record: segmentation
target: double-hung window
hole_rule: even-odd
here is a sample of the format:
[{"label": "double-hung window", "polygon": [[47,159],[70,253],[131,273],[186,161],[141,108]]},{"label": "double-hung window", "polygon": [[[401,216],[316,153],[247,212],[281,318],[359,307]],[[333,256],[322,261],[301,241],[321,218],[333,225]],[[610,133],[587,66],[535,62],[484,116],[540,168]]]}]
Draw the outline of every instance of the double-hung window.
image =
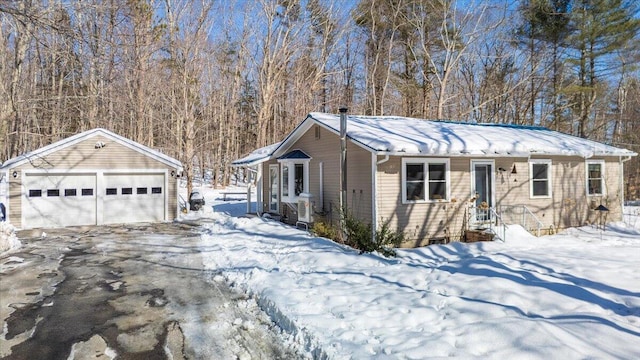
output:
[{"label": "double-hung window", "polygon": [[402,161],[402,195],[402,199],[403,203],[429,202],[443,200],[449,200],[450,186],[449,163],[449,159],[427,159],[405,158]]},{"label": "double-hung window", "polygon": [[530,196],[533,198],[551,198],[552,180],[551,174],[552,164],[551,160],[530,160],[529,164],[530,168]]},{"label": "double-hung window", "polygon": [[592,196],[604,195],[604,160],[592,160],[586,162],[586,168],[587,172],[586,176],[587,180],[587,195]]}]

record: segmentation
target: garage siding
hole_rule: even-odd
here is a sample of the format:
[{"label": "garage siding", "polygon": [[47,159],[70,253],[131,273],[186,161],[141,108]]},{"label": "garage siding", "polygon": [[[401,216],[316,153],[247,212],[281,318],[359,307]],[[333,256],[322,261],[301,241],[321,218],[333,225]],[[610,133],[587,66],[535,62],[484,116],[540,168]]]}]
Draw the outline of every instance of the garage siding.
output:
[{"label": "garage siding", "polygon": [[[29,181],[30,176],[38,175],[43,176],[47,175],[62,176],[82,174],[92,174],[99,179],[106,173],[119,173],[142,176],[150,174],[155,174],[162,177],[162,202],[159,201],[160,196],[151,193],[151,184],[148,188],[149,196],[154,198],[149,206],[161,206],[162,210],[148,208],[149,221],[161,221],[174,219],[178,216],[177,187],[177,179],[170,174],[178,170],[171,166],[134,148],[125,145],[110,137],[99,134],[70,145],[62,146],[58,149],[55,148],[9,170],[9,218],[13,225],[19,228],[48,227],[47,222],[43,220],[35,220],[34,226],[24,222],[25,215],[32,217],[36,214],[23,214],[23,206],[34,204],[27,204]],[[101,224],[102,208],[99,199],[105,192],[105,188],[100,188],[100,184],[96,183],[93,190],[94,204],[97,212],[91,224]],[[88,215],[78,216],[78,221],[68,221],[65,226],[78,225],[84,225]],[[40,199],[39,205],[47,207],[47,198]],[[130,222],[131,217],[123,217],[121,222]],[[15,178],[11,175],[14,171],[19,175]],[[62,195],[65,188],[59,188]],[[36,209],[30,206],[29,211]],[[43,186],[40,190],[47,190]],[[114,222],[108,219],[107,223]],[[67,200],[60,196],[61,200]],[[161,181],[156,178],[155,182]],[[82,190],[77,188],[78,193]]]}]

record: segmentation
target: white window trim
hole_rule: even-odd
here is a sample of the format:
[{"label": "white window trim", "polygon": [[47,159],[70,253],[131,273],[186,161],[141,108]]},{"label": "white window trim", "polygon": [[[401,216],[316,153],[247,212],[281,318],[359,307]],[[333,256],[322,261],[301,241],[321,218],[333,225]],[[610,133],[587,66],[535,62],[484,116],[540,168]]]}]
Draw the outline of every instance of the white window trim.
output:
[{"label": "white window trim", "polygon": [[[552,198],[553,180],[553,173],[552,160],[548,159],[529,159],[529,170],[530,198],[537,199]],[[534,195],[533,190],[534,192],[533,167],[534,164],[544,164],[548,165],[547,189],[548,195]]]},{"label": "white window trim", "polygon": [[[402,158],[402,171],[401,180],[402,202],[404,204],[427,203],[433,203],[450,202],[451,196],[450,158]],[[426,170],[425,173],[425,199],[419,200],[408,200],[406,197],[406,164],[423,164]],[[446,199],[432,200],[428,199],[428,188],[429,184],[428,177],[428,164],[442,164],[445,164]]]},{"label": "white window trim", "polygon": [[[309,193],[309,165],[310,159],[283,159],[277,161],[281,164],[280,175],[280,202],[293,203],[297,203],[299,196],[295,196],[295,165],[299,164],[303,164],[303,193]],[[284,196],[284,178],[283,173],[286,166],[288,169],[288,196]]]},{"label": "white window trim", "polygon": [[[585,189],[587,197],[598,197],[605,196],[606,193],[605,178],[606,173],[605,168],[605,160],[587,160],[585,164]],[[589,194],[589,164],[599,164],[601,167],[601,193],[597,194]]]}]

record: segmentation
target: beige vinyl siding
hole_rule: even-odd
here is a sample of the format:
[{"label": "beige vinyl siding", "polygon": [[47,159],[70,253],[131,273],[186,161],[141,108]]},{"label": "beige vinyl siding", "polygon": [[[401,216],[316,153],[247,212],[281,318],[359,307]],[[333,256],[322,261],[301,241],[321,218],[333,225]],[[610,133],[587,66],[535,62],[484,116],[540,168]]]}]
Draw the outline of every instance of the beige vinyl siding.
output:
[{"label": "beige vinyl siding", "polygon": [[[167,169],[169,173],[174,170],[163,163],[135,150],[129,148],[108,137],[97,135],[72,145],[51,152],[45,156],[41,156],[19,166],[9,170],[10,175],[14,171],[21,175],[21,171],[35,169],[44,171],[50,169],[57,171],[95,170],[144,169],[163,170]],[[22,227],[21,219],[22,215],[22,178],[19,174],[17,179],[9,175],[9,191],[10,217],[12,224],[18,228]],[[177,218],[177,178],[169,176],[167,194],[168,194],[169,220]],[[105,143],[104,147],[96,149],[96,142]]]},{"label": "beige vinyl siding", "polygon": [[172,176],[168,176],[168,187],[167,191],[168,199],[168,216],[167,221],[171,221],[177,218],[179,210],[178,209],[178,191],[177,178]]},{"label": "beige vinyl siding", "polygon": [[436,202],[402,204],[402,157],[390,157],[388,161],[378,166],[377,176],[378,200],[378,210],[377,217],[380,224],[388,222],[392,229],[404,232],[409,240],[402,246],[413,247],[427,245],[430,238],[446,237],[457,241],[462,234],[466,212],[470,198],[470,160],[466,158],[450,158],[450,199]]},{"label": "beige vinyl siding", "polygon": [[389,222],[392,228],[406,233],[410,241],[402,245],[412,247],[426,245],[430,238],[446,237],[454,241],[462,239],[468,218],[468,207],[472,205],[470,160],[495,160],[495,206],[506,205],[525,205],[542,223],[542,233],[554,232],[560,229],[598,223],[600,213],[592,209],[602,204],[611,211],[602,215],[609,221],[617,221],[621,219],[620,163],[617,158],[597,158],[592,160],[605,160],[605,194],[601,196],[587,196],[586,181],[586,160],[579,157],[538,157],[533,159],[548,159],[552,161],[551,175],[552,198],[531,198],[530,193],[530,181],[529,160],[525,158],[500,158],[492,159],[470,158],[450,158],[450,201],[402,204],[402,157],[395,156],[378,166],[377,176],[378,200],[377,217],[379,222]]},{"label": "beige vinyl siding", "polygon": [[[604,178],[605,182],[605,194],[601,196],[587,196],[586,179],[586,159],[578,157],[536,157],[531,159],[547,159],[552,161],[552,198],[530,198],[530,182],[529,163],[526,158],[502,159],[496,160],[496,168],[501,167],[505,168],[506,172],[496,174],[497,205],[526,205],[541,222],[543,226],[542,233],[549,233],[565,228],[592,224],[597,221],[600,214],[592,209],[602,204],[611,210],[607,215],[608,221],[616,221],[622,218],[620,179],[620,166],[618,158],[596,158],[588,160],[605,160]],[[511,174],[513,164],[515,164],[517,173]]]},{"label": "beige vinyl siding", "polygon": [[[311,158],[309,165],[309,190],[313,197],[315,219],[323,218],[334,223],[339,220],[340,166],[340,141],[338,136],[315,124],[293,144],[286,152],[298,149],[308,154]],[[347,162],[348,166],[347,177],[347,205],[356,217],[367,222],[371,222],[372,203],[371,190],[372,183],[371,178],[371,153],[348,141],[347,150]],[[269,185],[268,170],[270,164],[277,164],[277,160],[271,160],[262,164],[265,177],[263,184],[263,195],[265,200],[263,210],[268,213]],[[323,202],[320,204],[320,163],[323,163]],[[281,203],[280,214],[286,211]]]},{"label": "beige vinyl siding", "polygon": [[[59,169],[67,169],[71,170],[82,169],[164,169],[168,166],[144,154],[129,148],[111,139],[98,135],[62,149],[53,152],[41,159],[36,159],[30,164],[24,164],[21,168],[28,169],[33,168],[46,169],[52,166]],[[99,142],[106,144],[103,148],[96,149],[95,144]]]},{"label": "beige vinyl siding", "polygon": [[[339,221],[340,171],[340,140],[338,136],[320,127],[320,138],[316,139],[316,130],[313,128],[319,125],[314,125],[292,148],[298,148],[304,151],[312,157],[310,164],[310,189],[316,201],[316,211],[320,212],[323,208],[326,215],[334,222]],[[347,194],[346,205],[351,213],[357,218],[368,223],[371,223],[372,205],[371,153],[347,140]],[[319,204],[320,182],[319,162],[323,162],[323,204]]]},{"label": "beige vinyl siding", "polygon": [[21,208],[22,202],[21,191],[22,185],[19,178],[15,180],[10,174],[9,179],[9,196],[8,194],[9,207],[7,216],[13,226],[17,228],[22,228],[22,213]]}]

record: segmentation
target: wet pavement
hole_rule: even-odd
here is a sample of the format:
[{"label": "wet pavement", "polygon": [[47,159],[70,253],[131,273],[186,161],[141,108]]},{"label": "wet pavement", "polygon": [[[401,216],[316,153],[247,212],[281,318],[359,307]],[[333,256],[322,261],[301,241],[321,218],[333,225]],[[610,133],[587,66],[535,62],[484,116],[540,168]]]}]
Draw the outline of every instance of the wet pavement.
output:
[{"label": "wet pavement", "polygon": [[0,358],[7,359],[302,359],[294,344],[287,344],[279,330],[248,296],[232,291],[215,271],[208,271],[203,268],[203,256],[216,256],[200,243],[198,224],[167,223],[76,228],[25,232],[17,234],[24,245],[19,251],[0,257],[0,315],[4,323],[0,344]]}]

